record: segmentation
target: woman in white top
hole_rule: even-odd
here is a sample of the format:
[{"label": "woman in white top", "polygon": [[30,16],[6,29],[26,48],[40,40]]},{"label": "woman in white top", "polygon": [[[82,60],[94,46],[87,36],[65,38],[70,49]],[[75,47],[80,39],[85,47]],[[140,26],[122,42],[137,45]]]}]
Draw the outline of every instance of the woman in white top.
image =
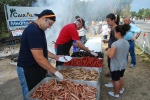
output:
[{"label": "woman in white top", "polygon": [[114,30],[115,34],[114,33],[115,37],[115,38],[119,39],[118,40],[112,43],[111,47],[108,51],[108,55],[110,59],[111,57],[110,65],[110,69],[111,73],[114,86],[114,92],[108,92],[108,94],[114,97],[119,97],[119,92],[121,95],[124,91],[124,87],[123,89],[124,83],[124,77],[123,79],[124,72],[126,68],[127,64],[127,56],[129,49],[129,45],[128,40],[127,42],[124,38],[124,34],[125,36],[126,32],[130,30],[130,25],[127,25],[125,24],[123,25],[116,26]]}]

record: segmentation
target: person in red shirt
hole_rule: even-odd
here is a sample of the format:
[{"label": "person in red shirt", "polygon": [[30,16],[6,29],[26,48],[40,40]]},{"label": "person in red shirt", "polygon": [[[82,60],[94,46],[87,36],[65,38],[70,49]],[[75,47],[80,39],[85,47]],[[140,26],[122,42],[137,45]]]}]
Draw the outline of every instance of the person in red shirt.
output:
[{"label": "person in red shirt", "polygon": [[[56,41],[55,48],[57,56],[58,55],[70,55],[69,53],[70,49],[73,44],[74,39],[76,42],[77,43],[73,45],[75,45],[81,49],[85,51],[90,53],[95,56],[98,56],[96,53],[92,52],[86,47],[84,46],[80,40],[77,30],[81,29],[84,25],[85,24],[83,20],[79,18],[80,19],[77,19],[75,23],[68,24],[62,28],[58,37]],[[56,64],[56,66],[61,65],[64,63],[62,62],[57,61]]]}]

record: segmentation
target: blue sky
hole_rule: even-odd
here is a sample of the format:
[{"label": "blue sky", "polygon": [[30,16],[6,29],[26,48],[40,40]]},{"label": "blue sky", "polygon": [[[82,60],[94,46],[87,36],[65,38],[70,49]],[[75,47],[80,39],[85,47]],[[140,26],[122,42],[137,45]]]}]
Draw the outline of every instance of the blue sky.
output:
[{"label": "blue sky", "polygon": [[131,5],[131,11],[135,11],[138,12],[140,10],[138,9],[146,8],[150,8],[150,0],[133,0],[132,4]]}]

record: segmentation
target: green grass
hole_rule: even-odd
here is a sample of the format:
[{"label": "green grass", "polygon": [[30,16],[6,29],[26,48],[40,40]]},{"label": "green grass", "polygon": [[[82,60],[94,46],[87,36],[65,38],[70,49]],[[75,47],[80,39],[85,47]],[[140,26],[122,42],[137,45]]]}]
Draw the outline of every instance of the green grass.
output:
[{"label": "green grass", "polygon": [[1,34],[0,35],[1,38],[3,38],[11,36],[7,33],[3,33]]},{"label": "green grass", "polygon": [[142,51],[137,45],[135,50],[137,55],[140,59],[140,61],[141,61],[149,65],[150,65],[150,55],[146,53],[142,53],[143,54],[139,55],[140,52],[142,52]]},{"label": "green grass", "polygon": [[144,55],[139,56],[142,58],[146,58],[146,56]]}]

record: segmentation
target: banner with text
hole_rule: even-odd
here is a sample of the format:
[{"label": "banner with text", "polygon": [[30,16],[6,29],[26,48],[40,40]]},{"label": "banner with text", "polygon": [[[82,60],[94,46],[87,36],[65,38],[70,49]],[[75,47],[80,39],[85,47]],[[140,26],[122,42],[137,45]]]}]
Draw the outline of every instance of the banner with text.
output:
[{"label": "banner with text", "polygon": [[37,17],[33,14],[37,14],[42,13],[40,12],[44,10],[49,8],[44,7],[24,7],[10,6],[7,5],[7,10],[8,20],[15,19],[36,19]]},{"label": "banner with text", "polygon": [[30,20],[26,19],[28,20],[7,20],[7,23],[10,30],[24,30],[30,23],[30,21],[36,21],[34,20]]},{"label": "banner with text", "polygon": [[38,17],[33,14],[40,14],[43,10],[48,9],[50,8],[44,7],[25,7],[9,6],[7,4],[6,8],[7,6],[6,10],[7,8],[7,14],[6,12],[7,16],[6,20],[7,18],[7,23],[9,30],[24,30],[28,25],[30,21],[30,20],[35,21],[37,18]]},{"label": "banner with text", "polygon": [[12,36],[21,36],[23,32],[23,30],[16,30],[14,31],[10,31],[12,32]]}]

